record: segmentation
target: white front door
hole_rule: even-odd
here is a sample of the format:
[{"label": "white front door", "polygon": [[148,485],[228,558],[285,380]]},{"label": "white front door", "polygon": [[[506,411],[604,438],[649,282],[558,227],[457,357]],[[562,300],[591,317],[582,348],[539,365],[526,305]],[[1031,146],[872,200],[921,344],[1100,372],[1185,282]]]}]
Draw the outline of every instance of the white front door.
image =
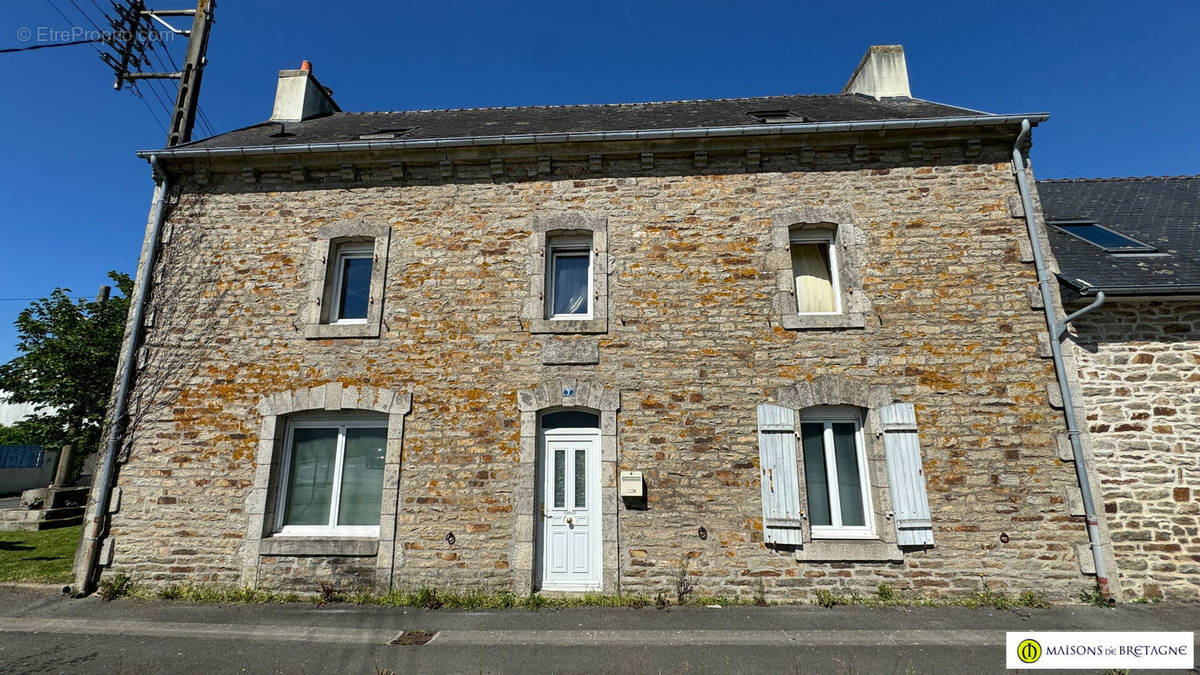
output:
[{"label": "white front door", "polygon": [[541,590],[599,590],[601,586],[600,452],[598,432],[574,430],[551,430],[543,438],[543,481],[539,511],[541,515]]}]

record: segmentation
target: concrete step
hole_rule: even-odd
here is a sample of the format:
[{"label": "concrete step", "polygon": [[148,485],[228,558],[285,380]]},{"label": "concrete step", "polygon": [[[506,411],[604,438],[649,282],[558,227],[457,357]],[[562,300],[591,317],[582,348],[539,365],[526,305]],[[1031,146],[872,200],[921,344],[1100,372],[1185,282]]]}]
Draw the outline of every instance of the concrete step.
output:
[{"label": "concrete step", "polygon": [[77,516],[52,519],[42,520],[36,522],[36,530],[45,530],[76,526],[81,524],[83,520],[82,508]]},{"label": "concrete step", "polygon": [[8,509],[0,510],[0,531],[27,531],[42,530],[73,526],[82,523],[85,510],[84,506],[70,506],[61,508],[45,509]]}]

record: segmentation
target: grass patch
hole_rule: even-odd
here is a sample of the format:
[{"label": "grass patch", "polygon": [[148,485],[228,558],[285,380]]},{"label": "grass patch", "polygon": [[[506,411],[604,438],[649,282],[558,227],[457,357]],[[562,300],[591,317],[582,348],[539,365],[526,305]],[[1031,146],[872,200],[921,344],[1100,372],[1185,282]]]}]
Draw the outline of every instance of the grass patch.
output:
[{"label": "grass patch", "polygon": [[80,526],[37,531],[0,532],[0,582],[15,582],[67,584],[73,580],[72,568],[81,530]]},{"label": "grass patch", "polygon": [[[561,609],[589,607],[638,609],[652,606],[664,611],[676,606],[661,593],[654,599],[641,595],[588,593],[580,596],[546,596],[539,593],[520,595],[507,592],[490,592],[474,589],[462,591],[423,587],[386,593],[346,592],[325,584],[319,592],[306,594],[251,589],[182,584],[155,587],[136,585],[122,572],[101,580],[100,594],[107,599],[126,597],[149,600],[169,600],[199,603],[265,604],[306,602],[328,604],[462,610],[511,609]],[[846,606],[891,607],[987,607],[999,609],[1024,608],[1047,608],[1050,604],[1042,594],[1027,590],[1015,596],[992,591],[983,583],[981,591],[971,596],[936,599],[902,594],[886,584],[880,584],[873,595],[844,594],[826,590],[816,590],[815,604],[825,607]],[[691,596],[684,606],[729,606],[768,605],[760,589],[753,597]]]},{"label": "grass patch", "polygon": [[849,606],[888,607],[914,607],[918,606],[941,607],[993,608],[997,609],[1030,608],[1044,609],[1049,607],[1050,603],[1042,594],[1027,590],[1014,597],[1004,593],[993,591],[983,583],[982,590],[970,596],[943,598],[931,598],[905,595],[897,592],[887,584],[880,584],[874,595],[843,594],[825,590],[817,590],[814,603],[823,607]]},{"label": "grass patch", "polygon": [[190,584],[175,584],[157,588],[152,588],[134,585],[129,588],[127,595],[140,599],[155,599],[202,603],[257,604],[278,604],[300,602],[308,599],[294,593],[283,593],[247,588],[226,588],[212,587]]},{"label": "grass patch", "polygon": [[428,609],[509,609],[516,608],[533,610],[590,607],[614,608],[619,607],[645,607],[653,602],[642,596],[592,593],[569,597],[548,597],[537,593],[522,595],[505,592],[488,592],[472,590],[462,592],[423,587],[415,590],[400,590],[382,594],[360,593],[351,594],[338,599],[356,605],[402,607],[422,607]]}]

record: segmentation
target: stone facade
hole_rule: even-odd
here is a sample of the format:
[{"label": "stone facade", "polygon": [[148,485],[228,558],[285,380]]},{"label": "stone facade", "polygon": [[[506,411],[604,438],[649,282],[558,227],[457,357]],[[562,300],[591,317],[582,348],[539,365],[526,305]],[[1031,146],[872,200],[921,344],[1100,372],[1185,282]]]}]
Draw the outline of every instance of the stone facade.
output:
[{"label": "stone facade", "polygon": [[1117,299],[1073,322],[1071,339],[1103,501],[1125,599],[1165,597],[1174,600],[1200,600],[1200,432],[1200,302],[1193,300],[1165,301],[1134,301]]},{"label": "stone facade", "polygon": [[[139,361],[132,427],[119,470],[120,508],[112,520],[113,566],[144,582],[248,583],[242,565],[257,565],[258,585],[316,590],[322,582],[345,587],[529,589],[527,516],[532,518],[529,428],[540,405],[517,396],[565,380],[588,384],[611,434],[605,470],[642,470],[647,493],[643,508],[619,501],[606,474],[604,511],[614,522],[605,555],[605,591],[673,594],[682,568],[696,594],[751,595],[760,584],[770,599],[805,598],[818,588],[871,594],[880,582],[929,595],[962,595],[988,587],[1071,599],[1093,582],[1081,573],[1075,546],[1087,542],[1082,518],[1069,514],[1063,496],[1075,483],[1073,468],[1055,455],[1062,414],[1051,405],[1054,368],[1038,351],[1044,316],[1027,300],[1036,275],[1021,253],[1025,224],[1006,209],[1017,190],[1009,158],[1015,131],[994,130],[968,142],[941,131],[926,137],[831,135],[797,145],[645,145],[546,150],[554,161],[518,154],[416,154],[401,159],[374,156],[311,158],[302,171],[271,158],[170,164],[181,183],[153,290],[152,320]],[[935,541],[933,547],[872,555],[803,555],[763,545],[755,407],[822,375],[846,378],[915,404]],[[313,388],[368,388],[412,394],[401,443],[390,579],[375,576],[384,564],[315,547],[309,556],[250,549],[266,400]],[[330,224],[345,221],[390,227],[379,337],[307,338],[313,246]],[[539,333],[529,318],[537,236],[549,215],[565,211],[604,218],[605,325],[568,335]],[[780,321],[778,216],[791,210],[853,235],[855,322],[807,329]],[[884,466],[870,465],[874,485],[886,485]]]}]

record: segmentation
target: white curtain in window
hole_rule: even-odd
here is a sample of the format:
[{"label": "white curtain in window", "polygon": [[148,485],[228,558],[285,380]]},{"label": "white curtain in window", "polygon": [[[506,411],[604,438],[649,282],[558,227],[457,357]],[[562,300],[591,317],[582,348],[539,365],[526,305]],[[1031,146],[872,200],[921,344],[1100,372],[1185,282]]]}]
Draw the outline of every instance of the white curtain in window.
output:
[{"label": "white curtain in window", "polygon": [[824,243],[796,243],[791,246],[792,265],[794,274],[798,313],[829,312],[836,312],[836,302],[834,297],[829,254],[829,245]]},{"label": "white curtain in window", "polygon": [[590,261],[587,253],[574,255],[554,255],[553,315],[587,314],[589,310],[588,305],[588,278],[590,274]]}]

